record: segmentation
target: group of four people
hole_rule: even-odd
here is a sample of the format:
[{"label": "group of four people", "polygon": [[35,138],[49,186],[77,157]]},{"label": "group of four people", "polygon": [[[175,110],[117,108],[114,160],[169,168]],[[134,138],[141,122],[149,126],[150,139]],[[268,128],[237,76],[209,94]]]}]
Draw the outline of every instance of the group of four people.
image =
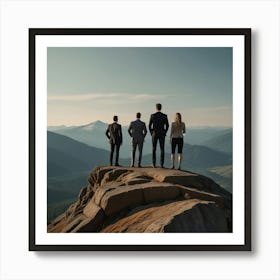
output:
[{"label": "group of four people", "polygon": [[[161,104],[156,104],[156,113],[151,115],[149,123],[149,128],[152,138],[152,144],[153,148],[152,153],[152,159],[153,167],[156,167],[156,153],[157,143],[159,142],[161,152],[160,157],[160,167],[164,168],[164,155],[165,139],[169,126],[167,115],[161,112],[162,106]],[[137,146],[139,152],[138,163],[138,167],[142,167],[141,165],[143,145],[147,132],[147,130],[145,122],[141,121],[141,113],[136,113],[136,120],[130,123],[128,130],[129,135],[132,139],[132,144],[131,167],[134,167],[135,161],[135,157]],[[185,123],[181,121],[181,113],[176,113],[175,120],[171,126],[170,138],[171,150],[171,168],[174,169],[175,153],[176,147],[178,147],[178,169],[181,169],[183,142],[183,135],[186,130]],[[111,146],[110,161],[110,165],[113,165],[113,158],[114,152],[116,149],[115,166],[119,166],[119,154],[120,146],[123,142],[122,129],[120,124],[118,124],[118,116],[113,116],[113,123],[109,125],[106,131],[106,135],[108,138]]]}]

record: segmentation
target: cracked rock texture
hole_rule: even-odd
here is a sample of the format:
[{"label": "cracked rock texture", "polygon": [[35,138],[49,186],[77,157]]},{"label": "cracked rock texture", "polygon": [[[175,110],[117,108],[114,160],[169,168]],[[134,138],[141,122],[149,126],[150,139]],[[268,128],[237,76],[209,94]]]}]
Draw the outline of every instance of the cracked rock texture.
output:
[{"label": "cracked rock texture", "polygon": [[89,175],[87,187],[82,188],[76,202],[70,206],[67,210],[48,225],[48,233],[69,232],[95,232],[114,233],[129,232],[133,233],[178,232],[232,232],[232,195],[209,178],[191,172],[157,168],[137,168],[105,166],[95,168]]}]

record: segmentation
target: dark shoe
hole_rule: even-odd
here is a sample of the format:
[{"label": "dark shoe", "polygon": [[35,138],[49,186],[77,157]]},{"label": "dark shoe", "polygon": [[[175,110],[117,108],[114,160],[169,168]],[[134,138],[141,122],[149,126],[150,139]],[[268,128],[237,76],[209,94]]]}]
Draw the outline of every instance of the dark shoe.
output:
[{"label": "dark shoe", "polygon": [[161,168],[165,168],[162,164],[161,167]]},{"label": "dark shoe", "polygon": [[151,166],[154,168],[156,168],[156,165],[154,164]]},{"label": "dark shoe", "polygon": [[181,170],[181,167],[180,166],[176,169]]},{"label": "dark shoe", "polygon": [[115,165],[116,166],[120,166],[117,162]]},{"label": "dark shoe", "polygon": [[138,168],[142,168],[141,164],[138,164]]},{"label": "dark shoe", "polygon": [[131,164],[130,167],[134,167],[134,164]]},{"label": "dark shoe", "polygon": [[174,166],[171,166],[170,169],[174,169]]}]

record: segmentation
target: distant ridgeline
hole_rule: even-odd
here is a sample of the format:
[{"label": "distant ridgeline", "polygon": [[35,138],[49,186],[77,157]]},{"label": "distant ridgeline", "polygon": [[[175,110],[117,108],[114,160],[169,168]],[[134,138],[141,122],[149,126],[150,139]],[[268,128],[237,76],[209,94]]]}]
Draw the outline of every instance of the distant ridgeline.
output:
[{"label": "distant ridgeline", "polygon": [[[96,121],[88,125],[71,127],[60,126],[56,127],[48,127],[47,155],[48,197],[48,221],[50,221],[55,217],[67,209],[70,204],[75,201],[81,187],[87,184],[87,178],[89,173],[94,167],[107,165],[109,158],[109,145],[105,135],[107,124],[100,121]],[[185,143],[183,153],[183,160],[182,169],[194,172],[210,177],[221,186],[232,193],[232,128],[227,128],[203,127],[201,128],[188,128],[185,137]],[[120,164],[124,166],[130,166],[131,141],[127,131],[127,127],[123,127],[124,142],[120,150]],[[150,166],[152,157],[151,153],[152,149],[151,138],[148,133],[144,144],[142,166]],[[166,147],[165,167],[170,167],[170,147],[167,134],[165,147]]]}]

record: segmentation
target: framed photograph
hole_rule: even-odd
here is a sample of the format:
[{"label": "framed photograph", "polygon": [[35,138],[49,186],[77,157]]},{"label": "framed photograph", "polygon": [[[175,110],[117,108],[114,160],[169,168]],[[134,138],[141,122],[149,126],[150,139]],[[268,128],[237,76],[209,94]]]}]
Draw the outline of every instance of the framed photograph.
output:
[{"label": "framed photograph", "polygon": [[251,29],[29,29],[29,135],[30,156],[29,161],[30,182],[29,187],[29,251],[88,251],[92,250],[123,251],[251,251]]}]

